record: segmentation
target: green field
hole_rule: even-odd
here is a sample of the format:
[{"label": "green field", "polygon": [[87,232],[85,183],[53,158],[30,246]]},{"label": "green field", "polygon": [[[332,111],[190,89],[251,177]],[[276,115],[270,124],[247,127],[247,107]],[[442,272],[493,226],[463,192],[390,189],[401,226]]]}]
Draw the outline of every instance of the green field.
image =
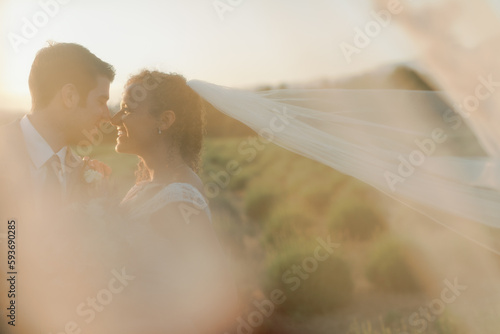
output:
[{"label": "green field", "polygon": [[[222,243],[230,257],[244,306],[241,318],[246,321],[260,312],[264,323],[253,327],[253,333],[450,333],[468,333],[467,327],[452,306],[432,316],[432,321],[415,313],[439,294],[442,277],[434,273],[433,261],[424,251],[422,240],[412,238],[411,232],[400,234],[393,227],[402,217],[409,222],[416,216],[361,182],[335,171],[330,168],[270,144],[251,146],[247,138],[208,138],[204,145],[200,175],[205,183],[215,226]],[[121,197],[134,182],[134,172],[137,161],[135,156],[116,154],[111,144],[94,149],[92,156],[105,162],[113,168],[113,179]],[[279,289],[286,299],[282,304],[273,303],[272,312],[263,315],[254,302],[268,300]],[[318,258],[318,247],[329,242],[336,245],[331,254],[322,249]],[[495,317],[484,316],[482,322],[498,323]],[[434,232],[435,226],[430,225],[429,230]]]}]

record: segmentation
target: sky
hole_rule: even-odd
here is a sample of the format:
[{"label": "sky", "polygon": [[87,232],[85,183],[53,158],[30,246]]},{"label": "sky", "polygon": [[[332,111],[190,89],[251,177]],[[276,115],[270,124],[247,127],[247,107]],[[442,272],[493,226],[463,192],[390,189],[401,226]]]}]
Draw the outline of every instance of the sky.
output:
[{"label": "sky", "polygon": [[367,23],[374,21],[372,0],[163,0],[122,1],[115,0],[0,0],[0,91],[1,109],[13,109],[30,110],[30,101],[27,80],[31,64],[37,51],[46,45],[48,40],[80,43],[116,68],[117,76],[111,88],[111,104],[119,101],[124,83],[128,76],[144,68],[156,69],[183,74],[188,79],[198,79],[232,87],[249,88],[264,84],[297,83],[325,78],[334,79],[360,73],[384,64],[411,60],[415,56],[411,45],[396,24],[389,24],[378,31],[359,52],[346,57],[340,45],[353,44],[357,28],[365,28]]}]

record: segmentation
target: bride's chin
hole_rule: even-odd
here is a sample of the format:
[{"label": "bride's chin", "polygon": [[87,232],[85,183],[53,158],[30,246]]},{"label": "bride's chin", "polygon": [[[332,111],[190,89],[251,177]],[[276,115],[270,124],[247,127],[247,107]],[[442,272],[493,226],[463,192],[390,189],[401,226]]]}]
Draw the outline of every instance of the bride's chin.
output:
[{"label": "bride's chin", "polygon": [[130,147],[130,146],[123,143],[118,142],[115,147],[115,151],[118,153],[127,154],[132,154],[137,155],[137,151],[134,147]]},{"label": "bride's chin", "polygon": [[122,144],[118,142],[115,146],[115,151],[118,153],[128,153],[126,149],[123,144]]}]

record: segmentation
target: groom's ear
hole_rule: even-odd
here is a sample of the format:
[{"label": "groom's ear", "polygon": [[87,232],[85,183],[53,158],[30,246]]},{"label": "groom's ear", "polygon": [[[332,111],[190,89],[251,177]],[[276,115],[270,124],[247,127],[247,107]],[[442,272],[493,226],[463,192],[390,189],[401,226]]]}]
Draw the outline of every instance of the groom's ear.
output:
[{"label": "groom's ear", "polygon": [[176,116],[173,110],[164,110],[160,115],[159,119],[160,123],[159,128],[163,131],[164,131],[170,128],[175,121],[176,120]]},{"label": "groom's ear", "polygon": [[64,106],[70,109],[71,109],[77,106],[79,102],[80,96],[76,88],[73,84],[65,84],[61,89],[61,96],[62,102]]}]

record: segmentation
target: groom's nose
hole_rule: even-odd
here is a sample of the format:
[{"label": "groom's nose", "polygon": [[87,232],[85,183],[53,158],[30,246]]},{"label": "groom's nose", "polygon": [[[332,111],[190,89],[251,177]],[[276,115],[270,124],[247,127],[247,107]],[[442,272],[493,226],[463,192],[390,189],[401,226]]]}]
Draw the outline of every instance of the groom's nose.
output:
[{"label": "groom's nose", "polygon": [[109,109],[106,105],[101,115],[102,120],[106,122],[110,122],[111,120],[111,115]]}]

